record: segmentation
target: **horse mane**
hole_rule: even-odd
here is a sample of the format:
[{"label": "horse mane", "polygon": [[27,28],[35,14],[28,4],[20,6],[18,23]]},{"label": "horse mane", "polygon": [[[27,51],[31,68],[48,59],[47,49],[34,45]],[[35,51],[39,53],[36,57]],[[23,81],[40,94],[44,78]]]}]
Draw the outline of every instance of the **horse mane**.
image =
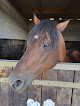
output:
[{"label": "horse mane", "polygon": [[80,52],[77,50],[70,49],[66,51],[67,59],[68,62],[76,63],[80,63]]},{"label": "horse mane", "polygon": [[40,23],[34,26],[32,30],[30,32],[28,37],[28,41],[31,42],[33,40],[34,36],[38,34],[39,36],[40,37],[44,35],[44,37],[46,37],[46,33],[47,31],[50,36],[52,43],[54,43],[54,46],[57,45],[58,39],[59,41],[59,36],[58,31],[56,27],[56,26],[58,23],[56,21],[47,19],[43,19],[45,20],[40,21]]}]

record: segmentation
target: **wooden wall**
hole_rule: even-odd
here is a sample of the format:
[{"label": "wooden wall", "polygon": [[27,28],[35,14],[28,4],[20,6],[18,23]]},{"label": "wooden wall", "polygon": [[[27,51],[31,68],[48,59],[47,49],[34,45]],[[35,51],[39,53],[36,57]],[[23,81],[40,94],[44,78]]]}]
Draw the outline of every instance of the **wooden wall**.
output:
[{"label": "wooden wall", "polygon": [[[55,87],[48,86],[34,85],[31,84],[29,87],[29,89],[25,92],[27,93],[22,94],[18,94],[14,92],[10,86],[9,86],[7,82],[1,82],[0,85],[0,106],[26,106],[26,103],[27,99],[31,99],[30,98],[41,103],[41,106],[42,106],[44,100],[45,101],[47,99],[52,99],[56,104],[56,106],[80,106],[80,89],[72,88]],[[80,69],[80,64],[74,64],[74,67],[72,64],[66,63],[61,66],[60,65],[59,63],[57,67],[58,68],[48,70],[40,75],[38,78],[39,80],[41,80],[39,79],[44,80],[59,81],[68,82],[74,82],[79,83],[80,81],[80,70],[78,71],[79,67]],[[3,65],[3,61],[0,61],[0,78],[4,76],[8,77],[11,72],[12,72],[15,65],[15,61],[5,61],[3,66],[2,63]],[[59,70],[62,66],[63,70]],[[73,71],[75,70],[76,67],[77,69],[77,71]],[[69,65],[71,66],[69,69]],[[67,70],[64,69],[66,68]],[[73,70],[70,70],[71,69]]]}]

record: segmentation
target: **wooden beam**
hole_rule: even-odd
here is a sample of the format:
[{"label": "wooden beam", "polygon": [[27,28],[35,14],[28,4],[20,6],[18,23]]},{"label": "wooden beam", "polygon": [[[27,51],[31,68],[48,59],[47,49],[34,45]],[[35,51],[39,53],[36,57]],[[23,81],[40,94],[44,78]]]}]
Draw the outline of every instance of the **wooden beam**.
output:
[{"label": "wooden beam", "polygon": [[[64,70],[73,70],[80,71],[80,63],[70,63],[62,62],[58,62],[55,67],[51,68],[53,69]],[[19,60],[0,60],[0,67],[15,67],[18,61]]]},{"label": "wooden beam", "polygon": [[70,15],[68,14],[73,15],[79,15],[80,17],[80,8],[76,9],[75,8],[73,9],[67,9],[65,12],[65,14]]},{"label": "wooden beam", "polygon": [[34,14],[32,13],[40,14],[44,14],[44,15],[48,14],[49,16],[49,14],[60,15],[65,15],[69,17],[70,14],[70,16],[75,15],[79,15],[80,17],[80,9],[66,9],[68,10],[62,9],[64,10],[60,9],[46,9],[39,11],[41,10],[35,9],[36,10],[32,9],[34,10],[20,10],[21,14],[25,15]]},{"label": "wooden beam", "polygon": [[0,67],[15,67],[18,61],[19,60],[14,61],[16,60],[0,60]]},{"label": "wooden beam", "polygon": [[[56,81],[42,80],[33,80],[32,84],[34,85],[38,85],[49,86],[59,87],[70,88],[80,88],[80,83],[76,83],[68,82]],[[8,84],[8,78],[6,77],[2,77],[1,79],[0,77],[0,82],[7,82]]]},{"label": "wooden beam", "polygon": [[64,11],[67,10],[71,2],[71,0],[66,0],[66,4],[64,10]]},{"label": "wooden beam", "polygon": [[34,14],[32,13],[41,14],[62,14],[63,12],[62,8],[61,10],[59,9],[46,9],[42,10],[34,9],[36,10],[32,9],[34,10],[21,10],[20,12],[25,15],[26,14]]},{"label": "wooden beam", "polygon": [[0,82],[8,82],[8,78],[6,77],[1,77],[0,80]]},{"label": "wooden beam", "polygon": [[38,85],[49,86],[59,87],[72,88],[80,88],[80,83],[76,83],[68,82],[54,81],[42,80],[35,80],[31,83],[34,85]]},{"label": "wooden beam", "polygon": [[36,0],[36,3],[35,1],[37,9],[39,12],[40,14],[42,10],[42,1],[40,0]]},{"label": "wooden beam", "polygon": [[80,71],[80,63],[71,63],[59,62],[60,63],[56,64],[56,66],[51,69],[65,70],[72,70],[75,71],[73,70]]}]

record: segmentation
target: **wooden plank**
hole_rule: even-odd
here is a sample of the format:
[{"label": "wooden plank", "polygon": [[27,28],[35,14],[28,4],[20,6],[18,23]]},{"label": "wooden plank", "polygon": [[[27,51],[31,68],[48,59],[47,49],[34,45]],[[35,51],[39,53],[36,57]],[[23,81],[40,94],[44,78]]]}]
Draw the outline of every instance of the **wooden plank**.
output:
[{"label": "wooden plank", "polygon": [[17,61],[13,60],[0,60],[0,67],[4,66],[5,67],[15,67],[18,61],[16,60]]},{"label": "wooden plank", "polygon": [[[80,83],[76,83],[68,82],[57,81],[43,80],[33,80],[32,84],[34,85],[38,85],[49,86],[59,87],[63,87],[66,88],[64,87],[71,88],[80,88]],[[8,78],[6,77],[2,78],[0,78],[0,82],[8,82]]]},{"label": "wooden plank", "polygon": [[[52,13],[57,14],[58,14],[58,15],[63,13],[63,10],[61,9],[45,9],[40,12],[36,9],[32,9],[34,10],[31,9],[29,10],[21,10],[19,11],[23,14],[34,14],[32,13],[41,14],[39,13],[44,14],[54,14]],[[77,14],[78,16],[80,12],[79,9],[77,9],[73,8],[75,9],[68,9],[65,14],[67,18],[69,14],[70,16],[72,14],[73,15]]]},{"label": "wooden plank", "polygon": [[[69,63],[63,62],[65,63],[61,62],[58,62],[55,67],[51,68],[53,69],[62,70],[73,70],[80,71],[80,63]],[[4,66],[5,67],[15,67],[18,61],[16,60],[0,60],[0,67]]]},{"label": "wooden plank", "polygon": [[59,87],[70,88],[80,88],[80,83],[76,83],[68,82],[56,81],[43,80],[35,80],[31,83],[34,85],[38,85],[49,86]]},{"label": "wooden plank", "polygon": [[[4,82],[6,83],[1,82],[1,106],[8,106],[8,83]],[[8,74],[8,72],[5,67],[6,73],[7,76]]]},{"label": "wooden plank", "polygon": [[[8,106],[14,106],[14,92],[12,88],[11,88],[9,84],[8,85]],[[13,70],[12,66],[11,68],[7,67],[8,71],[8,77],[10,75]]]},{"label": "wooden plank", "polygon": [[[26,106],[27,95],[27,91],[26,93],[22,93],[18,94],[19,93],[14,92],[14,106]],[[13,67],[13,69],[14,69],[14,68]]]},{"label": "wooden plank", "polygon": [[0,84],[0,106],[1,106],[1,82]]},{"label": "wooden plank", "polygon": [[67,63],[63,62],[65,63],[59,62],[61,63],[56,64],[56,66],[51,69],[65,70],[73,70],[80,71],[80,63]]},{"label": "wooden plank", "polygon": [[[1,80],[0,85],[0,106],[1,106],[2,99],[1,101],[2,98],[1,93],[1,82],[4,80]],[[0,67],[0,73],[1,73],[4,68],[5,70],[5,67]],[[3,72],[2,75],[0,74],[0,79],[3,75]]]},{"label": "wooden plank", "polygon": [[51,9],[47,9],[40,11],[37,9],[33,9],[31,10],[21,10],[20,12],[23,14],[34,14],[32,13],[41,14],[39,13],[43,14],[47,14],[48,12],[48,14],[55,13],[53,14],[58,13],[58,14],[62,13],[62,10],[58,9],[53,9],[55,10]]},{"label": "wooden plank", "polygon": [[19,93],[14,92],[14,106],[26,106],[27,94],[22,93],[18,94]]},{"label": "wooden plank", "polygon": [[66,3],[64,10],[64,12],[69,8],[71,1],[72,0],[67,0]]},{"label": "wooden plank", "polygon": [[[73,93],[72,102],[72,106],[80,106],[80,89],[73,89]],[[80,83],[80,72],[75,72],[75,76],[74,81],[76,83]]]},{"label": "wooden plank", "polygon": [[[43,105],[43,101],[48,100],[46,99],[50,99],[54,101],[55,103],[56,101],[56,88],[54,87],[46,86],[42,86],[42,103]],[[50,70],[45,71],[43,74],[42,80],[49,80],[53,81],[52,80],[56,81],[57,79],[57,72],[54,70],[50,69]],[[45,82],[46,82],[47,81],[45,81]],[[39,84],[40,84],[40,83],[39,82]]]},{"label": "wooden plank", "polygon": [[1,79],[0,77],[0,82],[8,82],[8,77],[2,77]]},{"label": "wooden plank", "polygon": [[[72,92],[72,88],[57,88],[57,106],[71,106],[71,102]],[[70,70],[66,71],[65,70],[61,71],[59,69],[57,76],[57,80],[60,81],[64,81],[65,83],[65,81],[69,83],[72,82],[73,82],[73,78],[74,72],[72,71],[68,71]],[[70,86],[70,85],[69,84],[69,86]]]},{"label": "wooden plank", "polygon": [[[38,101],[41,105],[41,86],[39,84],[38,86],[30,84],[29,86],[28,93],[28,99],[33,99],[34,101]],[[41,76],[40,76],[37,78],[36,79],[40,80],[41,78]]]},{"label": "wooden plank", "polygon": [[8,84],[6,83],[1,83],[1,106],[8,106]]}]

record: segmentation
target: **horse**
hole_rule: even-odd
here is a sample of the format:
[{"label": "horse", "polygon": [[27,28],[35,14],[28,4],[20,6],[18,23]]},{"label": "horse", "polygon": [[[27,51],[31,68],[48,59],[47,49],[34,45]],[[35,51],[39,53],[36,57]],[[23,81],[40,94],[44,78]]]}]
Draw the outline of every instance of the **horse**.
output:
[{"label": "horse", "polygon": [[70,20],[64,21],[66,22],[58,23],[53,20],[45,19],[41,21],[39,20],[35,14],[34,15],[34,23],[36,24],[32,29],[29,34],[28,38],[27,39],[27,48],[24,54],[17,64],[12,73],[10,74],[9,79],[9,83],[10,85],[16,92],[21,93],[28,89],[29,85],[34,79],[35,78],[43,72],[53,67],[57,64],[58,61],[63,62],[67,62],[66,50],[65,43],[64,39],[61,32],[65,29],[68,24]]},{"label": "horse", "polygon": [[80,51],[74,49],[70,49],[66,51],[66,56],[67,62],[76,63],[80,63]]}]

